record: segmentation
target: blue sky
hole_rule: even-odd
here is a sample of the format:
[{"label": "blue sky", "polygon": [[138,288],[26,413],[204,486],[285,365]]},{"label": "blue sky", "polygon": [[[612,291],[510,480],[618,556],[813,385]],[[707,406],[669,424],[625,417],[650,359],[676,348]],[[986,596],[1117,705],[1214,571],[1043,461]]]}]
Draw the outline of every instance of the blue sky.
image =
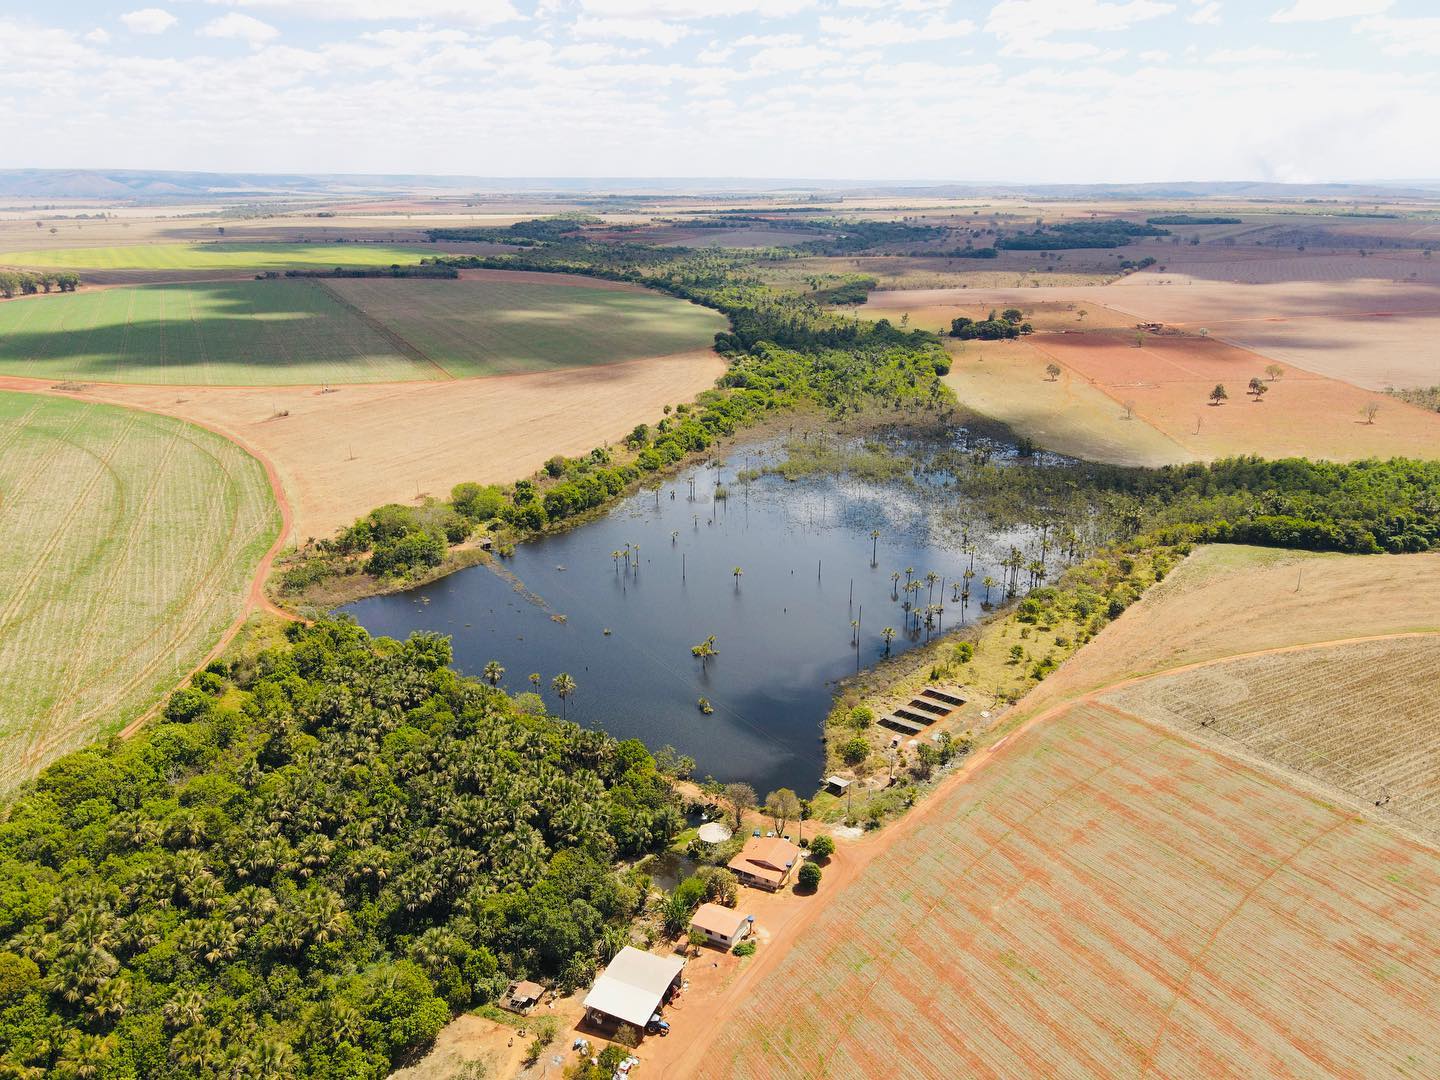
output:
[{"label": "blue sky", "polygon": [[0,167],[106,167],[268,171],[468,173],[492,176],[726,176],[917,180],[1075,182],[1228,179],[1318,181],[1440,177],[1440,143],[1432,137],[1440,106],[1440,6],[1432,0],[542,0],[192,0],[46,5],[0,1]]}]

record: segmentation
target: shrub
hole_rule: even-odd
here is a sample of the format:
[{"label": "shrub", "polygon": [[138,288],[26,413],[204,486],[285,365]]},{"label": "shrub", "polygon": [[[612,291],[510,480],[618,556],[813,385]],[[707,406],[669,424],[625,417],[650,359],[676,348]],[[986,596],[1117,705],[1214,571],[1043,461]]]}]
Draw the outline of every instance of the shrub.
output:
[{"label": "shrub", "polygon": [[809,847],[812,858],[823,859],[829,858],[834,853],[835,845],[832,837],[827,834],[820,834],[811,841]]},{"label": "shrub", "polygon": [[167,703],[164,712],[166,719],[176,722],[186,722],[195,720],[207,714],[213,706],[213,700],[202,690],[191,686],[177,691],[171,697]]},{"label": "shrub", "polygon": [[851,726],[858,730],[863,730],[869,727],[874,721],[874,714],[872,709],[864,705],[857,705],[850,712],[849,717]]},{"label": "shrub", "polygon": [[745,940],[735,945],[732,951],[737,956],[742,957],[746,957],[754,955],[757,949],[757,943],[752,940]]},{"label": "shrub", "polygon": [[954,647],[953,652],[954,659],[959,663],[968,663],[973,659],[975,652],[975,648],[974,643],[967,641],[957,643]]},{"label": "shrub", "polygon": [[800,888],[809,891],[813,891],[818,888],[822,878],[821,868],[813,862],[805,862],[800,866],[797,877],[797,883]]},{"label": "shrub", "polygon": [[861,764],[869,755],[870,749],[868,742],[863,738],[857,736],[845,742],[840,748],[840,754],[843,761],[850,766]]}]

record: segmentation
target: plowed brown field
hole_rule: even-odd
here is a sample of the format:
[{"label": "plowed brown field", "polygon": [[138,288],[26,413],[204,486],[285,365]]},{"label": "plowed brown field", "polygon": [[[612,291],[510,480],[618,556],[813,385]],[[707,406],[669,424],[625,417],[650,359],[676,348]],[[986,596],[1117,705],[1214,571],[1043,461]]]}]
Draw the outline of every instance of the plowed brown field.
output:
[{"label": "plowed brown field", "polygon": [[1225,757],[1112,708],[1086,703],[1016,737],[933,812],[915,818],[852,887],[845,889],[724,1028],[698,1073],[707,1077],[1038,1076],[1428,1076],[1440,1067],[1440,855]]},{"label": "plowed brown field", "polygon": [[1440,668],[1440,634],[1421,637],[1384,639],[1226,661],[1174,675],[1163,675],[1123,688],[1101,699],[1129,712],[1214,738],[1222,749],[1238,747],[1276,765],[1302,773],[1401,820],[1440,841],[1440,686],[1432,676]]}]

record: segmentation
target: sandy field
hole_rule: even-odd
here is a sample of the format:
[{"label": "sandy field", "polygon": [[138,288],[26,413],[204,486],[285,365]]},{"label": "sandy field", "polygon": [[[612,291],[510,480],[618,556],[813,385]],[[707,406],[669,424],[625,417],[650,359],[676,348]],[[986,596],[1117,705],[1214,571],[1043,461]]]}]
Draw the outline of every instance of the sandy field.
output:
[{"label": "sandy field", "polygon": [[[1133,332],[1111,331],[1081,334],[1038,334],[1030,340],[1037,350],[1119,402],[1134,401],[1136,415],[1201,459],[1254,453],[1270,458],[1297,455],[1336,460],[1397,456],[1432,457],[1440,447],[1440,415],[1347,383],[1283,364],[1284,375],[1270,383],[1264,371],[1270,359],[1212,338],[1145,334],[1140,348]],[[1258,403],[1245,392],[1252,377],[1266,379],[1269,390]],[[1209,403],[1208,396],[1217,383],[1225,386],[1230,398],[1218,406]],[[1379,407],[1373,424],[1366,421],[1363,410],[1372,403]]]},{"label": "sandy field", "polygon": [[1120,465],[1156,466],[1194,461],[1197,455],[1138,416],[1127,418],[1123,407],[1111,396],[1074,371],[1066,369],[1052,382],[1045,370],[1051,359],[1029,340],[997,342],[951,342],[952,366],[944,381],[967,407],[991,417],[1001,418],[1045,449],[1094,461]]},{"label": "sandy field", "polygon": [[[1098,304],[1091,305],[1077,299],[1050,299],[1050,291],[1024,290],[1009,290],[1018,298],[999,305],[976,299],[974,291],[966,289],[908,289],[872,293],[866,304],[855,309],[861,317],[886,318],[897,324],[902,316],[908,315],[910,327],[948,332],[953,319],[961,316],[983,321],[991,311],[1001,311],[1011,307],[1020,309],[1036,331],[1063,331],[1113,327],[1130,328],[1137,321],[1129,314]],[[986,345],[991,343],[973,342],[966,344]]]},{"label": "sandy field", "polygon": [[1440,631],[1440,554],[1356,556],[1231,545],[1202,546],[1019,703],[1019,715],[1030,715],[1056,702],[1125,679],[1263,649],[1315,644],[1343,638]]},{"label": "sandy field", "polygon": [[[711,350],[581,369],[436,383],[348,386],[325,393],[314,387],[244,388],[182,388],[95,384],[77,397],[126,404],[199,422],[238,441],[274,466],[293,507],[292,541],[325,536],[386,501],[408,502],[425,493],[442,498],[459,481],[508,482],[536,471],[553,454],[577,455],[619,439],[639,422],[654,423],[663,405],[688,400],[714,384],[726,363]],[[17,389],[35,389],[31,381],[12,379],[4,383]]]}]

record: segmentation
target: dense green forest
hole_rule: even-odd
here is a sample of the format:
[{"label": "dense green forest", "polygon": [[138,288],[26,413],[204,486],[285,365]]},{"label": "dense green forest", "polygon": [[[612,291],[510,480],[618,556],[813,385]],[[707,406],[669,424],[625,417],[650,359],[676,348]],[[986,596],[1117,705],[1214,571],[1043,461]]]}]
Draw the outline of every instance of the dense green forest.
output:
[{"label": "dense green forest", "polygon": [[420,635],[405,643],[370,638],[352,623],[329,620],[288,629],[289,641],[233,669],[217,665],[172,697],[161,720],[134,739],[70,755],[50,767],[11,804],[0,828],[0,1068],[3,1075],[114,1078],[219,1077],[381,1077],[409,1050],[427,1043],[455,1011],[492,998],[516,975],[581,986],[622,943],[647,883],[613,871],[615,861],[666,842],[682,824],[671,786],[645,748],[549,718],[531,694],[515,698],[451,671],[448,640]]},{"label": "dense green forest", "polygon": [[1008,235],[997,240],[995,247],[1012,250],[1037,250],[1113,248],[1125,245],[1137,238],[1169,235],[1168,231],[1150,224],[1138,224],[1123,219],[1063,222],[1037,228],[1033,232]]},{"label": "dense green forest", "polygon": [[1034,464],[1020,468],[991,464],[973,454],[945,450],[927,462],[926,468],[943,469],[953,478],[953,488],[975,502],[990,521],[1002,527],[1019,523],[1064,521],[1073,526],[1103,513],[1109,521],[1102,533],[1103,541],[1128,541],[1141,534],[1165,544],[1223,542],[1363,554],[1419,552],[1440,549],[1440,461],[1398,459],[1335,463],[1296,458],[1273,460],[1248,457],[1151,469],[1080,462]]},{"label": "dense green forest", "polygon": [[1147,224],[1155,226],[1182,225],[1241,224],[1243,219],[1234,216],[1216,215],[1200,215],[1181,213],[1176,214],[1148,217]]}]

